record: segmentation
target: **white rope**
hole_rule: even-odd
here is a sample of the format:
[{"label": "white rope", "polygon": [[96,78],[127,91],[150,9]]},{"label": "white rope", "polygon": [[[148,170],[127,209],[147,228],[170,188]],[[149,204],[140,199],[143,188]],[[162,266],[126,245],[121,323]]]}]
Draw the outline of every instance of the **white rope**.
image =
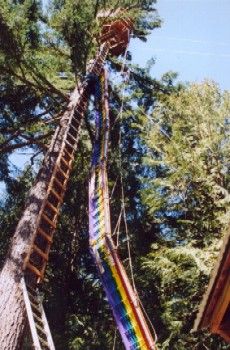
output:
[{"label": "white rope", "polygon": [[[134,291],[136,291],[136,288],[134,278],[132,259],[131,254],[130,241],[130,237],[127,222],[127,218],[125,206],[125,202],[124,187],[123,183],[122,166],[122,153],[121,155],[122,133],[121,129],[120,127],[119,136],[119,166],[120,170],[121,192],[121,202],[122,200],[121,210],[124,222],[125,228],[126,241],[128,254],[129,267],[131,276],[131,279]],[[119,114],[119,118],[122,123],[123,119],[124,100],[125,94],[125,88],[128,82],[127,78],[123,86],[121,97],[121,105]],[[127,59],[128,45],[127,45],[125,53],[121,71],[121,74],[124,73],[125,65],[126,67]],[[117,235],[117,248],[119,245],[119,235]]]},{"label": "white rope", "polygon": [[[125,227],[125,231],[127,244],[128,258],[132,284],[135,293],[143,311],[154,333],[155,343],[157,342],[157,335],[154,327],[138,295],[135,283],[133,267],[132,260],[130,242],[130,238],[128,226],[127,221],[127,217],[125,205],[125,198],[123,181],[122,168],[121,146],[122,136],[121,128],[120,127],[119,136],[119,164],[120,170],[121,192],[121,197],[122,203],[121,210],[115,230],[118,225],[117,242],[117,248],[119,244],[120,225],[121,221],[121,213],[123,214],[123,218]],[[127,109],[124,106],[125,88],[127,84],[129,79],[129,74],[127,80],[126,80],[122,90],[121,99],[121,105],[120,110],[117,117],[115,123],[118,118],[122,123],[123,119],[123,111]],[[126,61],[128,47],[127,45],[125,56],[125,61],[122,66],[122,72],[124,72]],[[116,336],[115,332],[114,345],[113,350],[115,350]],[[152,121],[148,115],[142,111],[143,114],[146,115],[149,120]],[[166,137],[170,138],[168,135],[163,133]]]},{"label": "white rope", "polygon": [[[116,240],[116,247],[118,248],[119,244],[121,217],[123,216],[127,246],[129,266],[131,277],[132,285],[135,293],[148,322],[149,323],[154,334],[155,342],[156,344],[157,340],[157,335],[154,327],[138,295],[135,283],[131,252],[129,231],[127,221],[127,217],[125,205],[125,197],[123,180],[122,163],[121,149],[122,133],[120,127],[119,136],[119,166],[120,170],[121,192],[121,199],[122,203],[121,206],[121,210],[118,218],[117,223],[113,232],[113,235],[117,235]],[[123,111],[127,111],[124,106],[125,88],[129,80],[129,73],[124,82],[121,95],[121,106],[119,111],[117,116],[114,123],[115,124],[117,120],[123,121]],[[127,57],[128,45],[124,56],[124,60],[122,65],[121,74],[124,73],[125,65],[126,65]],[[115,330],[113,348],[115,350],[116,344],[117,330]],[[169,139],[170,137],[162,130],[159,125],[160,132]],[[142,111],[142,112],[149,120],[153,122],[147,114]],[[116,179],[112,192],[114,191],[117,181]]]},{"label": "white rope", "polygon": [[116,344],[117,334],[117,328],[115,328],[114,339],[113,346],[113,350],[117,349],[116,348]]}]

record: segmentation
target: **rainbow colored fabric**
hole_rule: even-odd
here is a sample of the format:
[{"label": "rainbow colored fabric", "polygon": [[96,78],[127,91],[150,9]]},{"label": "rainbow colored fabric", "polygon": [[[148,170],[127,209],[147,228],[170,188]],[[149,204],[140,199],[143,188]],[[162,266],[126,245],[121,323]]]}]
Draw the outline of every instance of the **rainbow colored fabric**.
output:
[{"label": "rainbow colored fabric", "polygon": [[147,325],[139,304],[138,299],[129,281],[126,273],[120,261],[113,243],[111,235],[110,213],[106,166],[107,158],[109,131],[109,116],[107,78],[107,74],[104,70],[100,76],[92,75],[89,78],[92,82],[95,106],[95,121],[96,125],[95,138],[92,160],[91,173],[89,185],[89,230],[90,248],[95,262],[107,297],[113,312],[114,317],[126,349],[133,350],[148,350],[152,349],[156,350],[155,344]]}]

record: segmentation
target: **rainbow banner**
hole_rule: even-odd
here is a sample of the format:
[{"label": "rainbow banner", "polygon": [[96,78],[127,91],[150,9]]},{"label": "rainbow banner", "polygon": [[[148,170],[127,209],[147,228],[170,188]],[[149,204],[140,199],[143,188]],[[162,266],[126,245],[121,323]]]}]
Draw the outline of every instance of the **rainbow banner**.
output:
[{"label": "rainbow banner", "polygon": [[155,350],[157,349],[139,304],[138,298],[133,289],[116,251],[111,234],[110,214],[107,173],[106,169],[108,148],[109,128],[109,116],[108,97],[107,74],[104,69],[100,76],[92,75],[88,78],[92,81],[92,88],[95,99],[95,120],[96,126],[95,137],[92,160],[91,173],[89,184],[89,232],[90,248],[95,262],[107,297],[109,302],[126,350]]}]

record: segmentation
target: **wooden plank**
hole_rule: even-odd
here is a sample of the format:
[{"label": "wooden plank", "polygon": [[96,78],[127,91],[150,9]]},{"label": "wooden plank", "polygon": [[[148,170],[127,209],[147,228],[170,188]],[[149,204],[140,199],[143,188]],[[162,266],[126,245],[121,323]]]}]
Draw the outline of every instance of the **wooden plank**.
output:
[{"label": "wooden plank", "polygon": [[[78,136],[79,132],[79,126],[77,129],[74,125],[73,127],[72,121],[71,119],[71,122],[70,122],[68,131],[70,132],[70,129],[74,129],[74,133],[75,131]],[[78,121],[78,126],[80,124]],[[75,119],[74,117],[73,119]]]},{"label": "wooden plank", "polygon": [[74,160],[74,155],[70,153],[69,152],[66,148],[66,146],[63,151],[63,153],[65,153],[70,159]]},{"label": "wooden plank", "polygon": [[56,222],[52,221],[45,213],[42,213],[41,216],[48,224],[54,228],[56,228]]},{"label": "wooden plank", "polygon": [[[43,327],[42,328],[39,324],[35,323],[36,328],[45,336],[46,339],[47,337],[47,335]],[[41,341],[41,336],[40,339]],[[48,346],[48,343],[47,344]]]},{"label": "wooden plank", "polygon": [[60,159],[69,169],[70,167],[70,165],[72,161],[71,159],[69,162],[64,159],[63,154]]},{"label": "wooden plank", "polygon": [[35,304],[34,302],[30,300],[30,302],[32,309],[34,315],[34,309],[37,313],[38,314],[42,315],[41,314],[41,310],[38,303]]},{"label": "wooden plank", "polygon": [[61,165],[57,166],[57,170],[61,172],[60,173],[67,179],[69,178],[69,174],[70,170],[68,167],[67,172],[64,171],[60,166]]},{"label": "wooden plank", "polygon": [[66,189],[66,179],[63,184],[56,178],[58,177],[53,177],[53,182],[54,182],[60,187],[60,191],[65,191]]},{"label": "wooden plank", "polygon": [[76,149],[76,144],[73,144],[71,143],[67,140],[65,140],[65,144],[66,144],[71,148],[74,150]]},{"label": "wooden plank", "polygon": [[68,130],[67,137],[67,141],[69,137],[75,142],[76,142],[79,140],[77,139],[70,133],[69,132]]},{"label": "wooden plank", "polygon": [[43,305],[41,305],[42,317],[44,328],[45,331],[47,336],[47,340],[49,344],[49,350],[55,350],[55,348],[52,337],[49,326],[44,310]]},{"label": "wooden plank", "polygon": [[66,144],[65,143],[64,150],[65,152],[69,154],[70,157],[73,157],[74,160],[74,148],[69,146]]},{"label": "wooden plank", "polygon": [[223,238],[223,243],[222,247],[220,251],[218,260],[212,272],[210,280],[206,292],[203,297],[197,316],[194,323],[193,330],[191,331],[196,331],[201,328],[205,328],[209,327],[212,317],[213,313],[219,298],[221,290],[223,290],[223,286],[225,282],[225,277],[226,279],[230,266],[230,259],[229,261],[230,253],[230,226],[226,233],[226,234]]},{"label": "wooden plank", "polygon": [[38,322],[43,325],[43,321],[41,317],[40,319],[39,315],[38,317],[37,314],[33,313],[33,316],[36,321],[37,322]]},{"label": "wooden plank", "polygon": [[56,207],[51,203],[49,202],[51,201],[46,200],[45,205],[46,206],[48,206],[54,213],[58,214],[59,210],[57,207]]},{"label": "wooden plank", "polygon": [[42,345],[47,347],[47,349],[50,349],[49,344],[44,340],[40,337],[39,336],[39,340]]},{"label": "wooden plank", "polygon": [[33,316],[31,305],[27,291],[25,282],[24,277],[21,279],[21,283],[26,309],[27,315],[29,323],[34,346],[36,350],[42,350],[41,346],[40,345],[39,338],[36,330],[35,323]]},{"label": "wooden plank", "polygon": [[48,260],[48,255],[35,244],[34,243],[32,247],[33,251],[34,251],[40,256],[47,262]]},{"label": "wooden plank", "polygon": [[40,227],[38,227],[37,232],[37,233],[46,239],[48,243],[49,241],[50,245],[53,241],[52,237],[48,234]]},{"label": "wooden plank", "polygon": [[39,268],[37,268],[28,261],[26,264],[26,267],[38,277],[41,279],[43,278],[43,276],[40,270],[37,269]]},{"label": "wooden plank", "polygon": [[230,302],[230,275],[229,275],[225,284],[225,286],[222,293],[221,294],[215,307],[214,312],[211,318],[210,327],[211,331],[215,333],[220,327],[221,323],[221,322],[228,307]]},{"label": "wooden plank", "polygon": [[63,200],[63,194],[61,194],[61,195],[56,192],[52,187],[50,190],[50,191],[59,201],[61,204]]},{"label": "wooden plank", "polygon": [[81,123],[81,119],[80,118],[76,118],[75,119],[74,114],[70,122],[69,127],[74,127],[77,132],[79,132],[80,127]]}]

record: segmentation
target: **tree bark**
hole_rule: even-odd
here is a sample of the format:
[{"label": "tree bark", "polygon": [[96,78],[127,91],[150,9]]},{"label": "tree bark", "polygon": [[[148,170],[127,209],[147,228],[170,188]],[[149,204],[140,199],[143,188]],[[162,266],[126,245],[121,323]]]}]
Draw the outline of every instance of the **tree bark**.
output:
[{"label": "tree bark", "polygon": [[36,227],[38,216],[42,203],[45,198],[48,186],[52,173],[55,164],[62,145],[64,135],[66,128],[66,122],[70,117],[74,110],[79,100],[78,88],[76,88],[71,96],[69,104],[53,137],[48,151],[43,162],[42,168],[40,170],[37,179],[28,196],[23,215],[18,224],[10,245],[6,260],[0,275],[0,345],[1,350],[15,350],[20,348],[26,322],[26,314],[20,281],[23,273],[23,262],[29,250]]},{"label": "tree bark", "polygon": [[[50,179],[61,148],[64,142],[63,137],[66,131],[68,121],[75,112],[77,105],[80,105],[87,95],[88,81],[86,81],[81,88],[76,87],[72,94],[66,111],[61,118],[60,123],[52,139],[51,143],[44,160],[43,165],[38,174],[37,179],[29,194],[23,215],[17,226],[15,234],[14,234],[6,260],[0,275],[0,342],[1,350],[19,350],[21,346],[26,325],[26,314],[21,285],[21,278],[23,274],[23,264],[29,250],[33,237],[33,235],[37,227],[39,213],[46,195]],[[110,44],[104,42],[101,46],[96,58],[90,66],[88,72],[98,74],[101,69],[109,51]],[[79,128],[82,120],[82,115],[79,119]]]}]

